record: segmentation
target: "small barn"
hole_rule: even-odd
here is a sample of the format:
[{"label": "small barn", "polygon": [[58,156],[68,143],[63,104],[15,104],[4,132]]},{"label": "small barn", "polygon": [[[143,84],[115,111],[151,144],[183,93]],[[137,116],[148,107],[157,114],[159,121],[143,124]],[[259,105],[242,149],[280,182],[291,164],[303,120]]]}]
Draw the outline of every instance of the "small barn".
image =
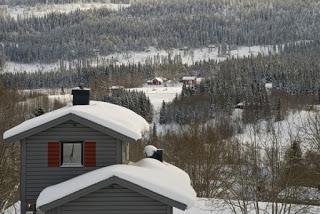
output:
[{"label": "small barn", "polygon": [[[90,90],[83,88],[76,88],[72,90],[73,102],[62,108],[28,120],[5,132],[3,137],[6,143],[20,143],[21,149],[21,181],[20,190],[21,214],[42,213],[88,213],[93,214],[110,213],[172,213],[172,206],[181,209],[185,209],[190,206],[194,193],[187,176],[183,171],[163,162],[150,158],[134,164],[129,164],[129,150],[130,144],[134,143],[141,138],[144,131],[149,130],[149,125],[143,118],[132,111],[123,107],[109,103],[89,100]],[[190,191],[183,193],[184,197],[176,187],[176,179],[185,180],[183,188]],[[167,180],[169,176],[173,179]],[[164,176],[167,172],[168,176]]]},{"label": "small barn", "polygon": [[157,77],[151,80],[148,80],[147,83],[149,85],[162,85],[164,82],[163,78]]},{"label": "small barn", "polygon": [[182,83],[187,86],[195,86],[196,84],[196,80],[198,79],[194,76],[185,76],[183,77],[182,78]]}]

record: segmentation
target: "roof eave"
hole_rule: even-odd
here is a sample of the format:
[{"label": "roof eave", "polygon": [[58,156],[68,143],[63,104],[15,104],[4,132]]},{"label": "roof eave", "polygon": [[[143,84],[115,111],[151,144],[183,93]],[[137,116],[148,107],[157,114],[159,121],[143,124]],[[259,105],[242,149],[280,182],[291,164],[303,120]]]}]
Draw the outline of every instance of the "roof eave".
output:
[{"label": "roof eave", "polygon": [[111,129],[98,124],[72,113],[69,113],[65,115],[57,118],[48,122],[35,127],[28,130],[12,136],[5,138],[4,141],[6,143],[16,143],[21,141],[21,140],[53,127],[58,125],[69,120],[72,120],[81,124],[86,125],[89,127],[106,134],[126,142],[131,142],[129,143],[135,142],[138,140],[115,131]]},{"label": "roof eave", "polygon": [[100,182],[79,190],[78,191],[51,202],[43,205],[36,209],[46,213],[47,211],[55,208],[86,195],[99,190],[100,189],[109,186],[113,184],[118,184],[123,186],[127,188],[140,193],[141,195],[141,192],[147,196],[156,200],[160,201],[160,202],[171,206],[181,210],[185,210],[187,209],[187,205],[183,203],[177,201],[166,197],[140,186],[133,183],[124,179],[120,178],[117,176],[113,176],[109,178]]}]

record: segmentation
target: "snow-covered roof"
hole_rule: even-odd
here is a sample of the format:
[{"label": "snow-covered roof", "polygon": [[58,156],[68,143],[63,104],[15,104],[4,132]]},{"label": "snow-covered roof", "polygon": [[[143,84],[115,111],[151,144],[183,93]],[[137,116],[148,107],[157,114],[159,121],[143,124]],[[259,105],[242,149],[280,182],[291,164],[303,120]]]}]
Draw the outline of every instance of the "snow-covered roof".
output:
[{"label": "snow-covered roof", "polygon": [[153,79],[156,80],[162,83],[163,81],[163,79],[159,77],[157,77]]},{"label": "snow-covered roof", "polygon": [[201,77],[198,78],[196,78],[196,83],[199,84],[205,79]]},{"label": "snow-covered roof", "polygon": [[31,119],[26,121],[15,127],[5,132],[3,136],[4,140],[20,134],[47,123],[58,118],[71,114],[73,114],[79,117],[83,118],[119,133],[124,135],[135,140],[141,139],[143,132],[149,129],[149,125],[146,120],[139,115],[132,111],[124,107],[105,102],[94,101],[90,101],[90,105],[68,105],[62,108],[56,110]]},{"label": "snow-covered roof", "polygon": [[144,149],[144,154],[148,157],[152,157],[157,150],[157,148],[155,146],[151,145],[147,145]]},{"label": "snow-covered roof", "polygon": [[186,76],[182,77],[182,79],[183,81],[196,80],[196,77],[194,76]]},{"label": "snow-covered roof", "polygon": [[75,87],[71,89],[74,90],[89,90],[90,92],[90,88],[82,87]]},{"label": "snow-covered roof", "polygon": [[36,203],[37,208],[38,208],[67,196],[78,191],[113,177],[115,176],[135,184],[158,194],[186,205],[188,209],[194,205],[196,198],[196,194],[193,188],[192,188],[190,179],[187,173],[180,169],[168,163],[163,162],[150,158],[145,158],[135,163],[129,164],[114,165],[98,169],[79,176],[58,184],[45,188],[40,194]]}]

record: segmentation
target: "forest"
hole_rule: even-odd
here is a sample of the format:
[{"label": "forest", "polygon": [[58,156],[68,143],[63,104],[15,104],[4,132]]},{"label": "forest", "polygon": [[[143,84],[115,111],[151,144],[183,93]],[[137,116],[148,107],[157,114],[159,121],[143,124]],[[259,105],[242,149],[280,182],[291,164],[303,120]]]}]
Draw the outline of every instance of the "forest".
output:
[{"label": "forest", "polygon": [[76,11],[69,14],[50,14],[43,17],[36,17],[15,20],[8,18],[0,19],[0,27],[2,31],[0,38],[5,50],[5,55],[8,61],[31,63],[36,62],[55,62],[60,59],[67,60],[84,58],[131,50],[143,50],[151,46],[163,49],[203,47],[210,45],[219,45],[223,44],[234,45],[253,45],[280,44],[302,40],[318,40],[320,16],[318,12],[320,7],[316,0],[304,1],[281,0],[255,1],[243,0],[234,5],[234,1],[213,0],[178,0],[170,1],[162,0],[160,1],[148,1],[148,5],[139,1],[133,4],[128,8],[118,11],[112,11],[104,9],[93,11]]},{"label": "forest", "polygon": [[[130,158],[134,161],[143,157],[143,146],[152,144],[165,150],[165,161],[172,163],[185,170],[190,176],[199,197],[222,198],[231,208],[232,212],[236,214],[235,207],[240,207],[241,213],[247,214],[249,201],[255,204],[255,213],[260,214],[259,201],[271,202],[272,214],[291,214],[291,204],[319,205],[320,198],[305,197],[304,188],[311,188],[318,192],[320,188],[320,116],[319,112],[320,96],[320,37],[320,4],[315,0],[304,1],[284,0],[161,0],[131,1],[131,7],[118,11],[101,10],[87,11],[76,11],[69,14],[50,14],[44,17],[21,19],[0,18],[0,72],[0,121],[0,133],[26,120],[61,107],[67,103],[50,98],[51,95],[64,96],[71,87],[82,85],[91,88],[91,99],[109,102],[127,107],[144,117],[150,123],[151,129],[142,141],[130,147]],[[275,52],[264,55],[251,56],[239,58],[231,57],[224,60],[203,60],[190,65],[182,63],[181,56],[149,59],[144,63],[129,64],[109,63],[93,66],[88,57],[98,61],[98,57],[112,53],[127,51],[144,51],[151,46],[168,50],[172,48],[187,49],[211,46],[232,49],[242,45],[264,45],[271,44]],[[6,173],[0,173],[0,212],[19,199],[19,150],[18,146],[5,144],[0,136],[0,171]],[[192,76],[204,78],[195,88],[183,84],[181,94],[177,94],[171,102],[163,101],[160,109],[154,108],[148,96],[143,92],[129,89],[140,87],[153,77],[163,77],[178,85],[183,76]],[[64,66],[59,70],[47,72],[43,71],[10,73],[1,70],[5,63],[10,61],[27,63],[76,61],[76,66]],[[76,0],[58,1],[29,0],[25,1],[15,0],[10,4],[61,3],[77,2]],[[5,0],[0,0],[0,3],[9,3]]]}]

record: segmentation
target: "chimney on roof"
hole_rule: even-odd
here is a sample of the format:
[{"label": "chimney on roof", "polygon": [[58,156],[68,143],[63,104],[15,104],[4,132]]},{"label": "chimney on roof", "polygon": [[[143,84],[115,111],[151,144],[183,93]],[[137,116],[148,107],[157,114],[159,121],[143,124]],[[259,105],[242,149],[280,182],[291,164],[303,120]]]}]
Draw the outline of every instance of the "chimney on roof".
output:
[{"label": "chimney on roof", "polygon": [[151,145],[149,145],[144,148],[144,152],[147,158],[152,158],[158,160],[158,161],[163,162],[163,151],[162,149],[158,149],[155,147]]},{"label": "chimney on roof", "polygon": [[72,89],[73,101],[73,105],[89,105],[90,101],[90,89],[88,88],[83,87],[83,85],[79,85],[81,86]]}]

